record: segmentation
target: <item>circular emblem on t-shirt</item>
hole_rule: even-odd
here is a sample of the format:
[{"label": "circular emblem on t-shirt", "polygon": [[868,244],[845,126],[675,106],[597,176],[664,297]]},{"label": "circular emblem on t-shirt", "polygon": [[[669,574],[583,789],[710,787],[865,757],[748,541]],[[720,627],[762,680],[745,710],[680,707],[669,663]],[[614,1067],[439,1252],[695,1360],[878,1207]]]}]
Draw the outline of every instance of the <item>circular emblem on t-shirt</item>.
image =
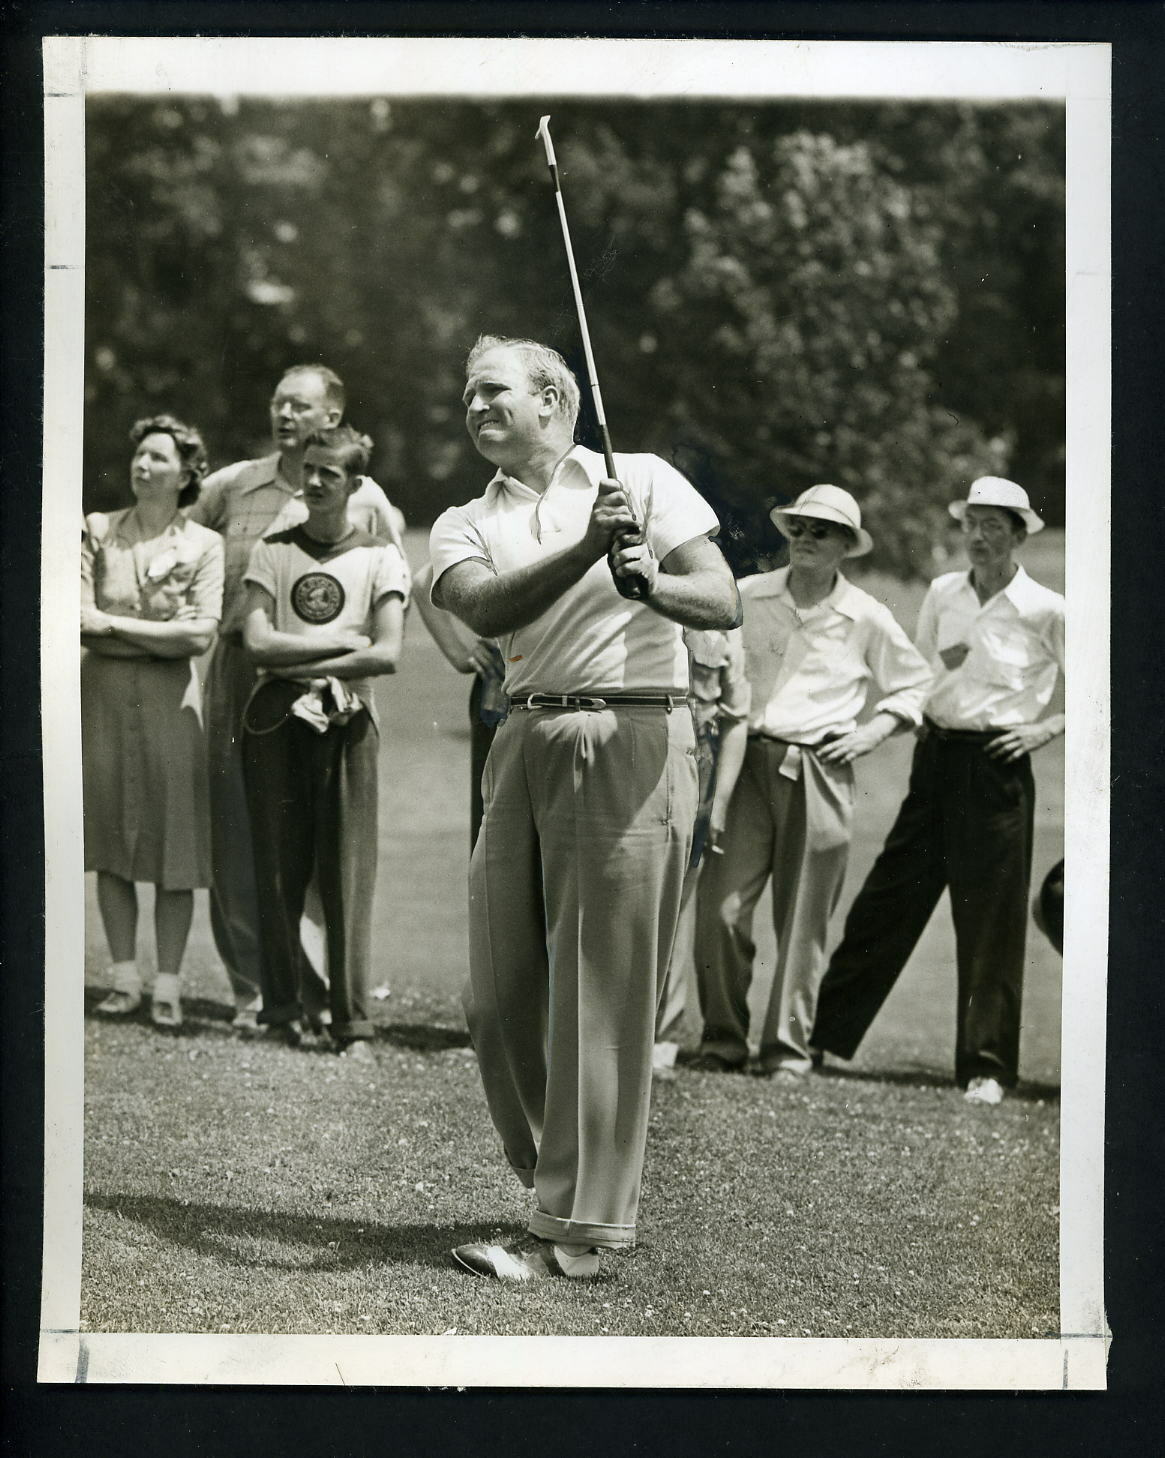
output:
[{"label": "circular emblem on t-shirt", "polygon": [[295,581],[291,594],[291,607],[300,619],[311,624],[326,624],[336,619],[344,608],[345,594],[341,583],[331,575],[321,572],[311,572]]}]

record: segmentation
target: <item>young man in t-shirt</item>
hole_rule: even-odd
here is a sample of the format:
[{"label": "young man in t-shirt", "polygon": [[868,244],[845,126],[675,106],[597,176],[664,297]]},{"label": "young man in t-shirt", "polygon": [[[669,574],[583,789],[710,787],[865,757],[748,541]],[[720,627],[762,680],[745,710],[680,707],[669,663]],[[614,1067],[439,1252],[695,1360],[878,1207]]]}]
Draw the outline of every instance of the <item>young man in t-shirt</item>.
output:
[{"label": "young man in t-shirt", "polygon": [[307,521],[260,540],[244,576],[248,591],[243,632],[245,646],[261,675],[244,715],[244,771],[258,885],[263,1009],[258,1018],[294,1046],[302,1039],[302,950],[298,928],[307,886],[315,869],[323,905],[330,974],[331,1034],[341,1050],[371,1057],[366,1041],[374,1031],[368,1013],[372,899],[376,872],[378,731],[370,680],[395,669],[401,648],[408,576],[399,548],[361,531],[348,518],[348,502],[368,464],[369,442],[345,424],[309,435],[302,464]]}]

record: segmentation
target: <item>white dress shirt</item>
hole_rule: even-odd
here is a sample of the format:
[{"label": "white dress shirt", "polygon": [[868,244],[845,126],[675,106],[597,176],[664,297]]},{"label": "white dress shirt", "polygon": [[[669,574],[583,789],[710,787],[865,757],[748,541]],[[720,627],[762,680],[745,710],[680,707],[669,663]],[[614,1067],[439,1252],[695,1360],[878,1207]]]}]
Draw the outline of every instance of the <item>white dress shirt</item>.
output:
[{"label": "white dress shirt", "polygon": [[853,730],[873,685],[881,695],[875,710],[891,712],[912,726],[917,726],[933,673],[889,610],[869,594],[839,575],[831,594],[811,608],[798,609],[787,587],[789,567],[746,578],[739,584],[744,607],[743,634],[746,670],[752,689],[749,731],[808,746]]},{"label": "white dress shirt", "polygon": [[[524,693],[585,694],[603,690],[666,689],[686,695],[689,679],[688,656],[679,625],[640,602],[623,598],[614,587],[605,556],[534,621],[498,639],[506,664],[505,690],[511,696]],[[602,455],[576,445],[561,461],[548,487],[541,493],[499,471],[480,498],[442,513],[432,528],[430,543],[434,587],[444,572],[462,560],[481,559],[500,574],[530,565],[580,542],[585,533],[600,480],[607,476]],[[681,474],[657,455],[615,455],[616,469],[632,509],[656,557],[662,560],[676,547],[719,528],[712,509]]]},{"label": "white dress shirt", "polygon": [[[926,705],[926,715],[944,728],[979,730],[1008,727],[1037,720],[1047,708],[1064,661],[1064,596],[1034,582],[1020,566],[1009,584],[985,603],[981,603],[966,570],[935,578],[922,605],[916,636],[918,647],[932,665],[937,678]],[[940,655],[944,650],[965,645],[969,652],[957,668],[946,669]]]}]

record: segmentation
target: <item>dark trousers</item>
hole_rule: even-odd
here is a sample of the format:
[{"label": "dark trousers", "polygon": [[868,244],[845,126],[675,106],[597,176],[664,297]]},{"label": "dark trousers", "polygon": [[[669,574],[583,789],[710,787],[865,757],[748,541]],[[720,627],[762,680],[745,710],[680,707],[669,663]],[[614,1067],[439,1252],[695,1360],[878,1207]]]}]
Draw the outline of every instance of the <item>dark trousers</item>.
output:
[{"label": "dark trousers", "polygon": [[[204,695],[208,764],[212,871],[209,892],[210,917],[215,944],[238,1002],[249,1002],[259,993],[262,982],[258,900],[242,751],[244,712],[256,685],[256,671],[236,633],[219,637],[209,664]],[[303,954],[307,998],[314,1010],[324,1005],[327,998],[327,982]],[[308,918],[319,920],[313,896]]]},{"label": "dark trousers", "polygon": [[274,679],[257,689],[244,718],[243,764],[251,826],[258,897],[263,1007],[259,1021],[280,1025],[301,1016],[305,963],[299,928],[307,887],[315,869],[323,909],[329,964],[332,1035],[341,1041],[373,1035],[369,1011],[372,902],[377,862],[377,730],[367,709],[360,710],[346,725],[334,725],[321,735],[288,711],[305,686]]},{"label": "dark trousers", "polygon": [[950,887],[957,953],[957,1020],[956,1079],[961,1086],[976,1076],[990,1076],[1011,1087],[1017,1079],[1021,1004],[1034,817],[1034,787],[1029,757],[1003,764],[985,752],[988,735],[950,735],[927,729],[915,750],[908,793],[884,847],[853,904],[820,989],[812,1045],[845,1058],[852,1057],[911,954],[944,889]]}]

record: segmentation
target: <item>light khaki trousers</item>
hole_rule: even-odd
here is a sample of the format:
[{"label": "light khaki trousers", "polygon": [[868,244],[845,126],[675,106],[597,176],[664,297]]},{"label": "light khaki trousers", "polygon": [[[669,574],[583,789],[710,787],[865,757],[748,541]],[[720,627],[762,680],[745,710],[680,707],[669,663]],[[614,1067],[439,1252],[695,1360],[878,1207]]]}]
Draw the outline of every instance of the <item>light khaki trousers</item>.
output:
[{"label": "light khaki trousers", "polygon": [[490,1113],[512,1167],[538,1200],[528,1229],[538,1236],[611,1248],[633,1244],[647,1131],[655,1009],[673,942],[697,801],[693,724],[688,708],[622,707],[596,711],[514,709],[495,735],[482,781],[485,813],[470,865],[470,977],[464,1003]]},{"label": "light khaki trousers", "polygon": [[775,973],[760,1036],[761,1066],[808,1071],[811,1065],[809,1045],[818,990],[827,966],[826,945],[830,919],[842,890],[850,845],[854,793],[852,768],[823,765],[811,751],[772,740],[750,739],[743,767],[728,811],[721,855],[707,857],[697,889],[696,968],[704,1025],[701,1049],[739,1066],[748,1058],[749,996],[755,951],[752,930],[755,908],[767,881],[772,877],[772,908],[777,947]]}]

